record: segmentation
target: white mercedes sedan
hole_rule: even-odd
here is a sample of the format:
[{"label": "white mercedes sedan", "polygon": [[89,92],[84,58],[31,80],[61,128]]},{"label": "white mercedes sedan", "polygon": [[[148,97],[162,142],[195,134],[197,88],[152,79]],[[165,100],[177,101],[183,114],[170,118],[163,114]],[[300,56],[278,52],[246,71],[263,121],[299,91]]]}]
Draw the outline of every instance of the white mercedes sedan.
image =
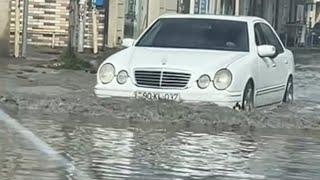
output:
[{"label": "white mercedes sedan", "polygon": [[123,39],[123,46],[128,47],[105,60],[100,67],[97,74],[97,84],[95,88],[95,95],[100,98],[115,97],[140,98],[151,100],[169,100],[183,102],[198,102],[213,103],[223,106],[249,111],[254,108],[281,103],[291,103],[293,99],[293,84],[294,60],[292,52],[284,47],[278,36],[269,23],[259,17],[246,17],[203,15],[165,15],[160,17],[149,27],[142,34],[137,40],[129,39]]}]

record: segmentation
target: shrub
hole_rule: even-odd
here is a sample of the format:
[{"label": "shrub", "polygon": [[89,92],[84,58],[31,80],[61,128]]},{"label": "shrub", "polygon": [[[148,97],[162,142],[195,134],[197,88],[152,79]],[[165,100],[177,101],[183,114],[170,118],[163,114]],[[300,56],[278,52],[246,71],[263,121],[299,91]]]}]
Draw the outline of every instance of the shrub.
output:
[{"label": "shrub", "polygon": [[67,69],[78,70],[84,70],[89,69],[91,68],[91,64],[89,62],[85,61],[79,57],[78,58],[77,54],[73,52],[75,51],[70,51],[68,47],[67,49],[63,51],[63,52],[60,56],[60,60],[62,63],[61,68]]}]

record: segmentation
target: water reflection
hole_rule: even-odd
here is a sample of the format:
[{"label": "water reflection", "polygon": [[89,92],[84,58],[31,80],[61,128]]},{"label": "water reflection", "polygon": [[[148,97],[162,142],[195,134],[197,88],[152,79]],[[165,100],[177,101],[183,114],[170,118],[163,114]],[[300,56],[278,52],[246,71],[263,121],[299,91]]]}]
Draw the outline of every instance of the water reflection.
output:
[{"label": "water reflection", "polygon": [[68,170],[67,166],[62,166],[59,162],[54,159],[51,159],[32,146],[27,142],[21,139],[16,133],[5,127],[1,123],[0,128],[0,175],[1,179],[46,179],[51,180],[60,179],[68,177]]},{"label": "water reflection", "polygon": [[225,176],[236,177],[240,176],[251,177],[246,172],[247,167],[245,162],[253,155],[257,148],[256,147],[257,144],[253,141],[242,141],[241,136],[231,133],[225,133],[217,135],[201,134],[195,134],[191,132],[183,132],[176,135],[178,136],[172,140],[177,141],[178,146],[173,145],[168,147],[172,153],[172,155],[176,161],[170,164],[172,170],[183,173],[187,176],[197,177],[210,176],[214,175],[217,176]]},{"label": "water reflection", "polygon": [[[172,130],[168,127],[156,128],[149,127],[135,128],[129,125],[117,125],[111,126],[103,121],[99,122],[79,121],[70,119],[66,121],[59,120],[49,120],[53,118],[45,117],[39,120],[25,118],[21,120],[22,124],[30,129],[41,138],[74,164],[77,168],[89,174],[91,179],[204,179],[314,179],[318,179],[320,170],[320,147],[319,134],[315,133],[272,131],[258,131],[252,134],[244,134],[223,132],[219,133],[213,133],[197,128],[197,130],[187,129]],[[22,141],[15,133],[0,124],[0,176],[9,179],[77,179],[73,172],[64,167],[59,165],[26,142]]]}]

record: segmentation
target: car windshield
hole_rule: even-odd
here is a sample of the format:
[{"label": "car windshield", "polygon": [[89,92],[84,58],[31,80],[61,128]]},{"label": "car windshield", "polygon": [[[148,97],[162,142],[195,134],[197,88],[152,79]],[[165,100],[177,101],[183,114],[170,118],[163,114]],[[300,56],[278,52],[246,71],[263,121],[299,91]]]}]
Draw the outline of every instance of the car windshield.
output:
[{"label": "car windshield", "polygon": [[249,51],[249,48],[247,24],[246,22],[234,21],[223,20],[201,19],[183,19],[181,18],[173,19],[160,19],[147,31],[136,45],[137,46],[151,47],[174,48],[206,49],[220,50],[241,51]]}]

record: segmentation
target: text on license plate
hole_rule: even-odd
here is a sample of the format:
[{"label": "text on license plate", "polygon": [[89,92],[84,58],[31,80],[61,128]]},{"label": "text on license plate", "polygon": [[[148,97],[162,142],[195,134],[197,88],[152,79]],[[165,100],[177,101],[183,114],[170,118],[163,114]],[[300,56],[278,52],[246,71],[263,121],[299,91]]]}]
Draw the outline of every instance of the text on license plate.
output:
[{"label": "text on license plate", "polygon": [[166,93],[150,92],[135,92],[135,97],[139,99],[141,98],[149,100],[163,100],[178,101],[179,99],[179,94],[177,93]]}]

